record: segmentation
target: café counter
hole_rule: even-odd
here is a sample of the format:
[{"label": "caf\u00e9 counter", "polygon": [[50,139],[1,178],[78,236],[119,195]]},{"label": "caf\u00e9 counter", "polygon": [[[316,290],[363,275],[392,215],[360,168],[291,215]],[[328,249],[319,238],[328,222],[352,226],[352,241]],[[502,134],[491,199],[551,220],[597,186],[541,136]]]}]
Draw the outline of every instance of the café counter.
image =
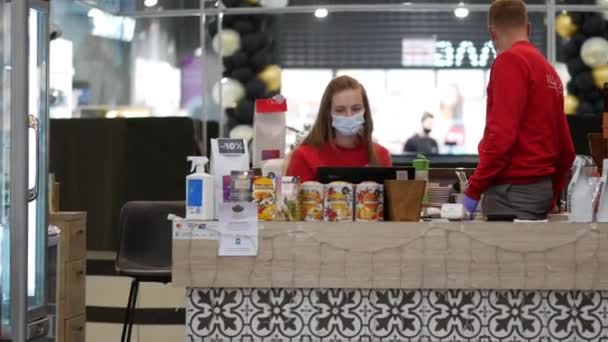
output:
[{"label": "caf\u00e9 counter", "polygon": [[218,257],[218,241],[197,238],[173,239],[173,284],[187,288],[186,319],[187,341],[470,341],[600,341],[608,335],[608,224],[574,224],[562,222],[532,223],[493,223],[478,222],[383,223],[334,223],[276,222],[260,223],[258,256],[252,257]]}]

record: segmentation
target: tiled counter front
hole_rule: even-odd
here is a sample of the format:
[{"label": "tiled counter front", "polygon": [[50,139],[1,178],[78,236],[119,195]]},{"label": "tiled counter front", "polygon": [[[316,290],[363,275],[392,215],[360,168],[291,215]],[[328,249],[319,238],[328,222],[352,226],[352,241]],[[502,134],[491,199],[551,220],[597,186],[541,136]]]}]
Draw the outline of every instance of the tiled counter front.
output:
[{"label": "tiled counter front", "polygon": [[187,296],[187,341],[232,341],[294,342],[299,341],[350,341],[502,341],[506,342],[527,341],[608,341],[608,292],[558,291],[433,290],[305,289],[189,289]]},{"label": "tiled counter front", "polygon": [[520,224],[478,223],[405,224],[401,223],[366,224],[338,224],[268,223],[260,231],[258,257],[218,257],[216,240],[173,240],[173,280],[176,285],[189,288],[187,298],[187,340],[194,342],[304,342],[309,341],[354,342],[373,341],[518,342],[581,341],[608,342],[608,225],[554,223]]}]

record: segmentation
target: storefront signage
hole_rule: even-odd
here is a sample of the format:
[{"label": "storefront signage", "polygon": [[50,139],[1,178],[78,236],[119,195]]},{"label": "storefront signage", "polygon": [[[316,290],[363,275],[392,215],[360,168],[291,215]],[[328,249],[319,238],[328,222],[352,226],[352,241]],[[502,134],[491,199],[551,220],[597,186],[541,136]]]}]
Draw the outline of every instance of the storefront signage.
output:
[{"label": "storefront signage", "polygon": [[427,66],[432,67],[435,63],[436,39],[434,38],[404,38],[402,41],[402,66]]},{"label": "storefront signage", "polygon": [[490,56],[492,56],[492,61],[496,56],[496,52],[491,41],[486,41],[479,50],[472,41],[462,41],[454,48],[455,45],[449,41],[438,41],[436,45],[435,63],[433,64],[437,67],[461,67],[465,66],[474,67],[485,68],[489,66]]},{"label": "storefront signage", "polygon": [[[402,66],[408,66],[427,67],[432,66],[440,68],[462,67],[479,68],[485,68],[489,67],[491,62],[496,56],[496,52],[491,41],[484,42],[482,46],[477,46],[471,41],[466,40],[455,43],[451,41],[442,40],[437,42],[433,39],[418,39],[404,38],[402,42]],[[432,54],[430,55],[432,49]]]}]

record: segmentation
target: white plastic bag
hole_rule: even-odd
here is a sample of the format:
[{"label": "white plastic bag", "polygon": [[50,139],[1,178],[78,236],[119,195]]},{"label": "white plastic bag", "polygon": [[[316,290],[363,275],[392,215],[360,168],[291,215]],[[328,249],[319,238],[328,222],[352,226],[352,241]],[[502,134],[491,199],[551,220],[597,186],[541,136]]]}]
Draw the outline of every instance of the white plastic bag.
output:
[{"label": "white plastic bag", "polygon": [[215,196],[215,218],[218,219],[220,204],[224,202],[224,194],[225,190],[230,191],[230,176],[232,171],[244,171],[249,170],[249,153],[246,141],[243,139],[211,139],[211,173],[214,178]]},{"label": "white plastic bag", "polygon": [[262,99],[256,100],[255,106],[254,127],[253,154],[253,168],[263,168],[263,162],[267,160],[284,158],[286,146],[286,120],[287,102],[280,94],[270,99]]}]

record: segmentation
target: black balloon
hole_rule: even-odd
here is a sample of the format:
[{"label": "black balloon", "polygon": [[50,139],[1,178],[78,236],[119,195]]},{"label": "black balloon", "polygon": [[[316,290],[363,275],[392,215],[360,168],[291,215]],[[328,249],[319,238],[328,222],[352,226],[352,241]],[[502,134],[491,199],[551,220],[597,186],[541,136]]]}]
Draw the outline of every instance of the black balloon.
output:
[{"label": "black balloon", "polygon": [[222,60],[225,71],[226,70],[230,70],[234,69],[234,64],[232,58],[233,57],[226,57]]},{"label": "black balloon", "polygon": [[259,39],[260,39],[260,44],[259,49],[266,49],[270,47],[272,43],[272,34],[268,33],[261,35]]},{"label": "black balloon", "polygon": [[573,77],[583,72],[589,71],[590,69],[583,61],[580,57],[578,57],[567,61],[567,67],[569,74]]},{"label": "black balloon", "polygon": [[245,52],[253,53],[265,47],[265,44],[267,40],[265,37],[267,35],[263,32],[259,32],[255,33],[248,34],[243,36],[241,40],[241,47]]},{"label": "black balloon", "polygon": [[232,28],[235,22],[236,22],[239,20],[240,16],[232,15],[224,15],[222,21],[223,25],[221,26],[224,28]]},{"label": "black balloon", "polygon": [[229,136],[229,132],[235,127],[239,125],[239,123],[237,119],[233,117],[228,117],[227,123],[225,128],[226,130],[223,134],[223,136]]},{"label": "black balloon", "polygon": [[252,100],[258,99],[267,97],[266,96],[266,87],[265,83],[256,77],[249,81],[245,86],[247,97]]},{"label": "black balloon", "polygon": [[568,60],[580,57],[580,50],[582,45],[588,37],[581,33],[578,33],[575,35],[565,43],[562,49],[565,59]]},{"label": "black balloon", "polygon": [[606,26],[606,24],[601,14],[594,14],[587,17],[583,25],[582,30],[587,36],[603,36]]},{"label": "black balloon", "polygon": [[252,15],[248,16],[248,18],[254,25],[256,29],[257,30],[255,31],[264,29],[267,21],[268,16],[264,15]]},{"label": "black balloon", "polygon": [[253,124],[254,110],[254,101],[247,99],[242,99],[237,105],[235,113],[236,115],[235,117],[237,122],[240,124]]},{"label": "black balloon", "polygon": [[573,40],[569,40],[562,46],[563,58],[566,60],[570,60],[576,58],[579,54],[580,56],[580,46],[576,46],[572,41]]},{"label": "black balloon", "polygon": [[256,74],[261,71],[266,67],[271,64],[272,61],[270,52],[265,50],[263,50],[256,53],[252,56],[250,60],[250,64],[252,69]]},{"label": "black balloon", "polygon": [[577,110],[577,114],[579,115],[590,114],[594,114],[595,112],[595,107],[594,103],[586,102],[584,102],[580,104]]},{"label": "black balloon", "polygon": [[587,71],[580,73],[574,77],[573,81],[578,89],[579,89],[581,94],[584,93],[588,93],[592,92],[595,88],[594,80],[592,75],[590,71]]},{"label": "black balloon", "polygon": [[242,68],[235,69],[231,72],[230,77],[237,80],[243,84],[245,84],[253,78],[255,77],[255,76],[254,72],[250,69],[245,67],[240,67]]},{"label": "black balloon", "polygon": [[242,36],[255,32],[256,28],[253,22],[251,21],[246,19],[242,19],[237,21],[236,21],[233,26],[234,31],[235,30]]},{"label": "black balloon", "polygon": [[235,118],[236,116],[236,110],[233,108],[227,108],[225,111],[226,114],[228,118]]},{"label": "black balloon", "polygon": [[571,40],[574,40],[580,48],[580,47],[588,38],[585,34],[581,32],[578,32],[572,36]]},{"label": "black balloon", "polygon": [[594,113],[597,114],[603,113],[604,109],[604,99],[595,102],[595,109]]},{"label": "black balloon", "polygon": [[572,79],[567,83],[566,88],[568,93],[574,95],[578,96],[579,92],[579,89],[578,89]]},{"label": "black balloon", "polygon": [[222,0],[222,3],[227,7],[239,7],[244,6],[247,4],[245,0]]},{"label": "black balloon", "polygon": [[242,51],[238,51],[232,56],[230,58],[231,65],[233,69],[241,68],[246,66],[248,62],[248,55]]},{"label": "black balloon", "polygon": [[603,99],[603,92],[596,88],[595,89],[585,92],[581,92],[578,97],[583,102],[595,103]]},{"label": "black balloon", "polygon": [[585,13],[577,12],[573,12],[568,14],[570,15],[572,21],[575,25],[579,27],[583,26],[583,24],[585,20],[587,15]]}]

